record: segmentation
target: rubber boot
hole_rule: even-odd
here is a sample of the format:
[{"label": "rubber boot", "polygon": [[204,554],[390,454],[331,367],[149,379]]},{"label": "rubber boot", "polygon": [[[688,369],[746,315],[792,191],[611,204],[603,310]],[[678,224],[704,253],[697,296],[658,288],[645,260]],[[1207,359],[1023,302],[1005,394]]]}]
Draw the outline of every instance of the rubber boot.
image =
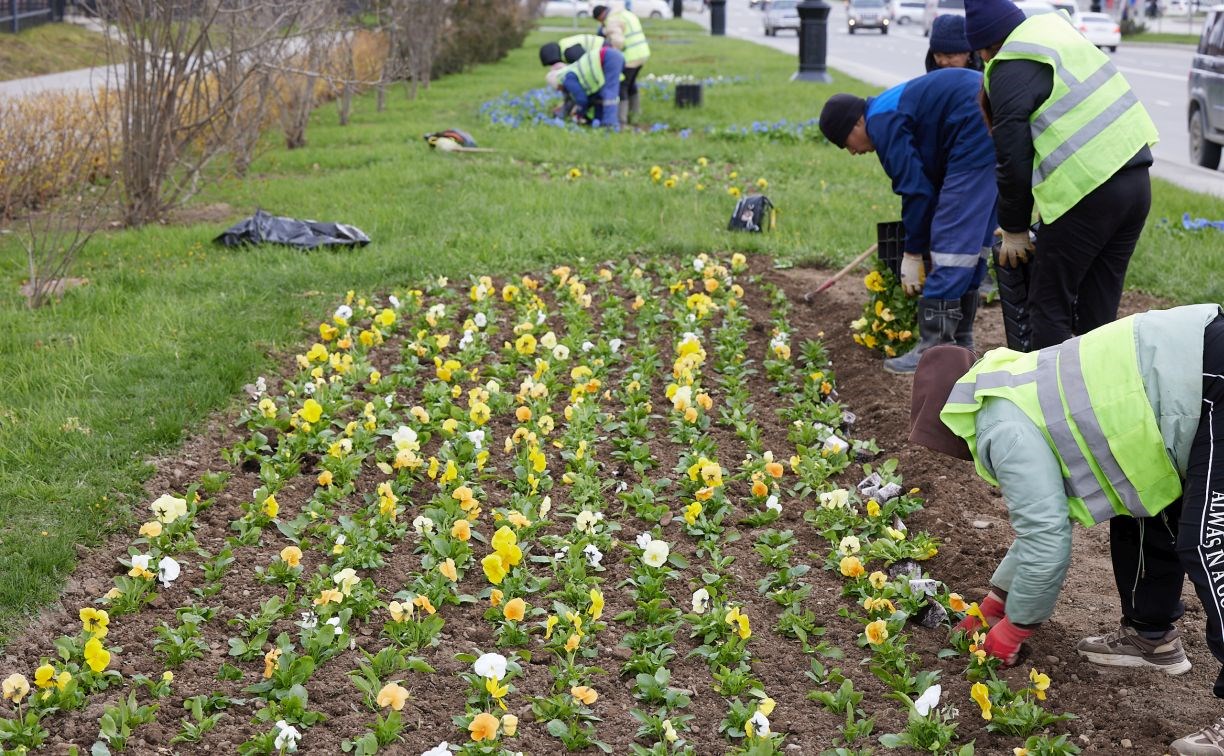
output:
[{"label": "rubber boot", "polygon": [[884,371],[894,374],[912,374],[916,370],[920,357],[925,350],[936,345],[953,343],[962,317],[961,300],[951,300],[929,299],[924,297],[919,299],[917,311],[917,323],[920,339],[919,344],[903,356],[887,359],[883,363]]},{"label": "rubber boot", "polygon": [[640,92],[634,92],[629,97],[629,116],[631,120],[635,122],[637,121],[641,111],[640,104]]},{"label": "rubber boot", "polygon": [[619,122],[622,127],[628,125],[629,119],[629,113],[630,105],[623,97],[618,104],[618,118]]},{"label": "rubber boot", "polygon": [[962,317],[956,327],[954,339],[956,345],[972,350],[974,349],[973,326],[980,299],[980,290],[971,290],[960,298],[960,306]]}]

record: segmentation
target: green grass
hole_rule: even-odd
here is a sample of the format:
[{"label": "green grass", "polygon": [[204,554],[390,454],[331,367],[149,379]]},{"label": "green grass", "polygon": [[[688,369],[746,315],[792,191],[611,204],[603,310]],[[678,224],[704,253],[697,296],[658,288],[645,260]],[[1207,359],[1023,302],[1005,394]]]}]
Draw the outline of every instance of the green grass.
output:
[{"label": "green grass", "polygon": [[[364,250],[304,252],[278,248],[228,250],[209,243],[226,223],[151,227],[104,234],[89,244],[76,273],[93,281],[54,307],[28,313],[15,292],[24,272],[13,237],[0,236],[0,307],[5,323],[0,342],[0,551],[7,559],[0,577],[0,643],[22,617],[53,598],[74,562],[74,550],[132,523],[152,498],[141,487],[151,470],[146,460],[173,448],[211,412],[230,406],[242,384],[273,368],[275,356],[301,349],[345,290],[384,291],[434,275],[523,272],[579,257],[612,259],[634,254],[689,254],[709,250],[745,250],[793,260],[844,263],[874,240],[874,222],[899,217],[899,203],[873,156],[853,157],[823,143],[705,136],[703,128],[813,118],[826,96],[840,90],[869,93],[871,88],[841,76],[833,86],[790,83],[794,58],[745,42],[693,33],[689,22],[647,22],[654,52],[647,72],[746,77],[742,83],[708,87],[703,108],[677,111],[670,102],[644,99],[647,119],[670,124],[669,134],[614,134],[492,126],[477,113],[481,103],[505,92],[521,93],[544,82],[535,47],[555,35],[536,34],[503,62],[436,82],[413,103],[394,89],[387,112],[376,113],[372,94],[358,100],[351,126],[338,127],[334,106],[321,108],[311,125],[309,147],[291,152],[276,147],[258,162],[250,180],[225,182],[200,196],[198,203],[229,203],[236,219],[260,207],[276,213],[354,223],[376,240]],[[1204,254],[1206,236],[1149,227],[1132,268],[1131,284],[1180,300],[1224,299],[1224,261]],[[762,176],[780,212],[778,230],[766,235],[730,234],[724,229],[734,203],[726,186],[746,186]],[[1153,218],[1218,214],[1218,201],[1157,184]],[[493,154],[449,155],[430,152],[420,135],[452,126],[467,129]],[[704,173],[707,190],[697,192],[695,174],[672,190],[651,182],[648,170],[657,163],[667,174]],[[574,181],[564,177],[576,166],[584,176]]]},{"label": "green grass", "polygon": [[10,80],[103,65],[106,61],[105,40],[102,35],[71,23],[48,23],[17,33],[0,35],[0,81]]},{"label": "green grass", "polygon": [[1197,45],[1199,41],[1199,34],[1189,34],[1149,32],[1142,32],[1135,34],[1125,36],[1125,41],[1132,42],[1166,43],[1173,44]]}]

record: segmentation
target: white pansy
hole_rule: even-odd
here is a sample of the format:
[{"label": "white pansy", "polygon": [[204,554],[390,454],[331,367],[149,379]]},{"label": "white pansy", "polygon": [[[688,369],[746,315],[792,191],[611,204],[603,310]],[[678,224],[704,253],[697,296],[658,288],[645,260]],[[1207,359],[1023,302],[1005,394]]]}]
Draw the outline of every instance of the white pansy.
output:
[{"label": "white pansy", "polygon": [[695,272],[699,273],[706,267],[706,261],[703,257],[699,257],[693,259],[692,265]]},{"label": "white pansy", "polygon": [[588,544],[583,551],[588,560],[588,563],[593,567],[598,567],[603,559],[603,553],[593,544]]},{"label": "white pansy", "polygon": [[465,330],[458,344],[458,350],[464,350],[473,343],[473,332],[470,330]]},{"label": "white pansy", "polygon": [[389,295],[388,300],[393,309],[399,309],[401,305],[400,300],[394,295]]},{"label": "white pansy", "polygon": [[163,494],[150,505],[150,509],[157,515],[157,519],[165,525],[187,515],[187,504],[185,499],[175,497],[168,494]]},{"label": "white pansy", "polygon": [[604,520],[604,516],[602,512],[595,512],[583,509],[576,518],[576,528],[580,531],[593,534],[598,523]]},{"label": "white pansy", "polygon": [[642,559],[644,563],[649,566],[657,568],[662,566],[666,561],[668,557],[670,549],[668,542],[659,539],[655,539],[645,548]]},{"label": "white pansy", "polygon": [[302,391],[303,395],[307,396],[311,396],[315,391],[315,385],[313,382],[309,382],[302,387]]},{"label": "white pansy", "polygon": [[570,350],[565,344],[557,344],[552,350],[553,358],[559,361],[567,361],[570,355]]},{"label": "white pansy", "polygon": [[588,352],[592,350],[595,346],[593,342],[587,340],[582,343],[581,347],[583,352]]},{"label": "white pansy", "polygon": [[692,611],[696,614],[704,614],[710,608],[711,602],[711,598],[707,589],[703,587],[696,590],[692,595]]},{"label": "white pansy", "polygon": [[353,312],[352,308],[350,306],[341,304],[336,310],[333,317],[338,321],[347,321],[352,316]]},{"label": "white pansy", "polygon": [[487,392],[491,395],[495,395],[500,393],[500,384],[495,380],[491,380],[486,383],[484,387]]},{"label": "white pansy", "polygon": [[277,734],[274,743],[274,748],[279,752],[296,752],[301,738],[301,732],[284,720],[278,720],[275,724]]},{"label": "white pansy", "polygon": [[505,676],[507,669],[507,658],[501,654],[493,653],[484,653],[474,663],[473,668],[475,673],[480,676],[487,679],[492,679],[500,681]]},{"label": "white pansy", "polygon": [[771,494],[766,501],[765,505],[767,509],[780,513],[782,512],[782,507],[776,494]]},{"label": "white pansy", "polygon": [[545,312],[541,311],[537,314],[536,324],[538,325],[543,324],[547,317]]},{"label": "white pansy", "polygon": [[849,493],[846,489],[836,489],[832,491],[822,492],[819,495],[821,506],[826,509],[833,509],[845,507],[848,505]]},{"label": "white pansy", "polygon": [[341,638],[344,634],[344,630],[341,626],[341,622],[339,617],[333,617],[328,619],[325,624],[332,626],[334,629],[334,635],[337,640]]},{"label": "white pansy", "polygon": [[170,556],[165,556],[159,561],[157,574],[159,582],[164,586],[168,587],[180,576],[181,570],[180,564]]},{"label": "white pansy", "polygon": [[422,753],[421,756],[450,756],[451,753],[448,741],[442,741],[440,744]]},{"label": "white pansy", "polygon": [[551,497],[546,495],[541,502],[539,509],[539,515],[542,519],[548,514],[552,507]]},{"label": "white pansy", "polygon": [[468,440],[472,442],[476,450],[478,451],[482,449],[485,437],[485,432],[482,430],[474,430],[464,434]]},{"label": "white pansy", "polygon": [[635,539],[639,548],[645,549],[650,544],[653,539],[652,535],[648,532],[642,532]]},{"label": "white pansy", "polygon": [[144,570],[148,570],[149,563],[151,558],[149,555],[136,555],[131,558],[131,566],[134,568],[138,568]]},{"label": "white pansy", "polygon": [[411,427],[400,425],[392,436],[392,440],[395,446],[398,450],[410,449],[414,451],[419,448],[418,435]]},{"label": "white pansy", "polygon": [[389,409],[391,408],[394,402],[394,395],[390,394],[384,397],[384,402],[385,406]]},{"label": "white pansy", "polygon": [[753,726],[753,732],[756,737],[769,737],[771,733],[769,720],[762,712],[756,711],[748,722]]},{"label": "white pansy", "polygon": [[488,323],[488,318],[484,312],[477,312],[473,318],[474,324],[479,328],[484,328]]},{"label": "white pansy", "polygon": [[427,316],[436,319],[444,318],[446,309],[444,304],[439,303],[430,307],[427,312]]},{"label": "white pansy", "polygon": [[940,684],[934,684],[929,687],[915,700],[914,705],[915,709],[920,716],[926,716],[932,710],[938,706],[940,699],[942,690]]},{"label": "white pansy", "polygon": [[624,344],[623,340],[618,338],[614,338],[609,341],[609,347],[613,353],[617,353]]},{"label": "white pansy", "polygon": [[860,540],[855,535],[847,535],[840,540],[839,547],[839,551],[843,556],[857,554],[861,548]]},{"label": "white pansy", "polygon": [[302,619],[296,624],[303,629],[312,629],[316,627],[318,623],[318,616],[312,611],[306,611],[301,613]]},{"label": "white pansy", "polygon": [[541,337],[539,342],[541,347],[552,350],[558,343],[557,337],[553,331],[549,331]]},{"label": "white pansy", "polygon": [[422,535],[434,533],[435,524],[432,519],[423,515],[418,515],[413,521],[412,526],[417,533]]},{"label": "white pansy", "polygon": [[256,395],[261,396],[266,393],[267,389],[267,384],[265,379],[263,376],[259,376],[256,381],[255,385]]}]

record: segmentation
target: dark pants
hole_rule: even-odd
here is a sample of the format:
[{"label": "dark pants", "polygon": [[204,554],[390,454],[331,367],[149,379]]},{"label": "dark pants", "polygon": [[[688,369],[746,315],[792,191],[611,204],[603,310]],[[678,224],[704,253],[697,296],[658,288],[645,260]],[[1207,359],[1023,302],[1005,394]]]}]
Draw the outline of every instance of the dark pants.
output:
[{"label": "dark pants", "polygon": [[1146,165],[1119,171],[1054,222],[1043,224],[1038,232],[1029,295],[1029,305],[1033,350],[1051,346],[1115,320],[1128,264],[1145,223],[1151,202],[1150,181]]},{"label": "dark pants", "polygon": [[[1203,366],[1203,401],[1201,418],[1191,452],[1182,497],[1155,517],[1137,519],[1120,515],[1110,520],[1110,547],[1115,578],[1121,599],[1124,622],[1140,630],[1168,630],[1184,611],[1181,595],[1184,576],[1188,575],[1205,610],[1207,643],[1214,657],[1224,665],[1224,316],[1206,327]],[[1224,699],[1224,668],[1214,684],[1214,694]],[[1222,442],[1219,449],[1214,445],[1217,438]]]},{"label": "dark pants", "polygon": [[623,77],[620,82],[619,94],[621,101],[627,101],[631,95],[637,94],[638,90],[636,83],[637,76],[641,69],[641,65],[630,68],[625,66],[622,73]]}]

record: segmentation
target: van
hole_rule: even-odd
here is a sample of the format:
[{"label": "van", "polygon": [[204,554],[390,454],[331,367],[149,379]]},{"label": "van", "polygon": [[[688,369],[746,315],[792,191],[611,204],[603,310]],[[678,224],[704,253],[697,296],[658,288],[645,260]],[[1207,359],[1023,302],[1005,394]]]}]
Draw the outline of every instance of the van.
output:
[{"label": "van", "polygon": [[963,17],[965,13],[964,0],[926,0],[926,4],[923,22],[923,36],[929,38],[934,20],[938,15],[958,15]]},{"label": "van", "polygon": [[1217,5],[1208,11],[1192,63],[1188,85],[1189,92],[1188,119],[1190,160],[1193,164],[1215,170],[1219,166],[1224,138],[1224,5]]}]

